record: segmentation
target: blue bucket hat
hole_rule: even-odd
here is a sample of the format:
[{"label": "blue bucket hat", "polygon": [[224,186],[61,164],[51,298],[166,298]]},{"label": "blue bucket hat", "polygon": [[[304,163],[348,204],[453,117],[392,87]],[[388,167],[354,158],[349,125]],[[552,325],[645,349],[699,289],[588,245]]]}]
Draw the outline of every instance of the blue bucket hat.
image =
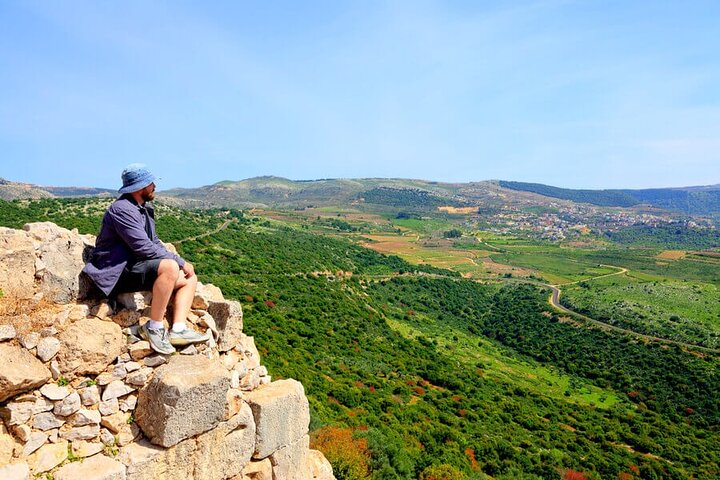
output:
[{"label": "blue bucket hat", "polygon": [[123,182],[123,186],[119,191],[120,194],[131,193],[143,189],[152,183],[157,179],[146,167],[146,165],[138,163],[134,163],[127,166],[123,171],[121,177]]}]

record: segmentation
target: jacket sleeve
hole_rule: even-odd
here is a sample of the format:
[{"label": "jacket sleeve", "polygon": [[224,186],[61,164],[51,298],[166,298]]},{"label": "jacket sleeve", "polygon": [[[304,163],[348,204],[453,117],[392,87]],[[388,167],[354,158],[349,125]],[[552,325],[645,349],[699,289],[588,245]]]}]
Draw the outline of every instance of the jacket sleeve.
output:
[{"label": "jacket sleeve", "polygon": [[178,265],[182,268],[186,261],[181,257],[169,251],[158,241],[157,243],[149,238],[144,228],[144,219],[140,212],[127,209],[116,209],[110,212],[110,217],[117,235],[124,241],[128,248],[136,257],[144,259],[173,259],[177,261]]}]

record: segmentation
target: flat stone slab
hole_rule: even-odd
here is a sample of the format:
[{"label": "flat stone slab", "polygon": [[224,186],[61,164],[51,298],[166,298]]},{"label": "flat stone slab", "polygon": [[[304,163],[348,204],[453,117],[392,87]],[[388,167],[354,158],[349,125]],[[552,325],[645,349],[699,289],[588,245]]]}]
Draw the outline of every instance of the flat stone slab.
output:
[{"label": "flat stone slab", "polygon": [[123,464],[104,455],[95,455],[80,462],[74,462],[63,466],[56,471],[54,475],[55,480],[126,480],[126,469]]}]

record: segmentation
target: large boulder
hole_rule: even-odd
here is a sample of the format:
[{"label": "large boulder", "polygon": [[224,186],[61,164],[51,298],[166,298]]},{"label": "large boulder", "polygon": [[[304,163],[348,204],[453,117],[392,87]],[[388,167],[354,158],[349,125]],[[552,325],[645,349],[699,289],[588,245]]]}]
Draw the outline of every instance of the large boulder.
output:
[{"label": "large boulder", "polygon": [[127,467],[126,480],[157,480],[194,479],[193,474],[195,466],[194,460],[195,444],[194,438],[187,440],[167,449],[151,444],[146,439],[141,439],[122,448],[118,458]]},{"label": "large boulder", "polygon": [[217,360],[212,361],[201,355],[187,356],[179,355],[171,358],[169,362],[156,370],[153,378],[140,392],[135,417],[139,426],[152,443],[169,447],[185,439],[212,429],[225,418],[226,394],[230,386],[230,374]]},{"label": "large boulder", "polygon": [[100,373],[119,356],[123,353],[126,343],[120,327],[115,323],[94,318],[86,318],[72,324],[57,336],[62,344],[56,358],[61,373],[70,379],[81,375],[96,375]]},{"label": "large boulder", "polygon": [[197,447],[195,458],[196,462],[195,475],[197,479],[218,479],[227,478],[239,474],[250,461],[255,448],[255,425],[253,415],[249,406],[243,403],[239,412],[228,421],[220,423],[216,428],[197,437],[196,441]]},{"label": "large boulder", "polygon": [[162,448],[143,440],[128,445],[122,448],[118,459],[127,466],[127,480],[173,480],[177,478],[192,480],[218,480],[233,477],[249,464],[253,452],[255,437],[254,418],[249,408],[246,404],[241,411],[228,421],[219,423],[215,428],[198,436],[184,440],[169,448]]},{"label": "large boulder", "polygon": [[0,377],[0,402],[12,397],[20,393],[34,389],[46,383],[51,377],[50,370],[46,367],[34,356],[22,347],[4,343],[0,343]]},{"label": "large boulder", "polygon": [[35,242],[37,260],[35,275],[41,279],[40,290],[46,299],[60,303],[67,303],[78,299],[80,295],[80,274],[85,264],[86,251],[92,243],[89,237],[79,235],[76,230],[70,231],[49,222],[27,223],[23,228]]},{"label": "large boulder", "polygon": [[218,343],[218,349],[223,352],[228,351],[235,347],[241,339],[243,328],[243,315],[242,308],[239,302],[235,301],[210,301],[207,310],[214,320],[220,336]]},{"label": "large boulder", "polygon": [[34,295],[35,276],[35,249],[31,239],[26,232],[0,227],[0,285],[3,292],[3,296],[7,298],[28,299]]},{"label": "large boulder", "polygon": [[273,477],[277,479],[292,480],[313,480],[312,466],[309,461],[309,436],[306,435],[299,440],[276,451],[269,457],[273,468]]},{"label": "large boulder", "polygon": [[295,444],[308,434],[310,417],[308,401],[301,383],[292,379],[276,381],[255,390],[247,394],[245,399],[252,409],[256,426],[256,446],[253,458],[260,459],[267,457],[284,447]]}]

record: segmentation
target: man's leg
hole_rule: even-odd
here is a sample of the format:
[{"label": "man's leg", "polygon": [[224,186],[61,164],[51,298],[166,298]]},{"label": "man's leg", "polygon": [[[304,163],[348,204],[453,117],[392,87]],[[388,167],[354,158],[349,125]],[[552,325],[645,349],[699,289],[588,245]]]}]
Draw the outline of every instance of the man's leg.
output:
[{"label": "man's leg", "polygon": [[196,290],[197,284],[197,275],[186,277],[182,271],[175,285],[175,295],[173,307],[173,325],[169,335],[169,340],[172,345],[177,346],[183,346],[195,343],[204,342],[208,340],[208,335],[199,333],[192,329],[187,327],[187,318],[190,311]]},{"label": "man's leg", "polygon": [[173,306],[173,325],[178,324],[185,324],[193,302],[197,285],[197,275],[188,278],[180,274],[175,285],[175,296]]},{"label": "man's leg", "polygon": [[[153,285],[153,293],[150,316],[151,320],[162,322],[164,317],[171,297],[180,276],[179,274],[180,270],[176,260],[164,259],[159,264],[157,277]],[[190,302],[193,301],[191,296]]]}]

